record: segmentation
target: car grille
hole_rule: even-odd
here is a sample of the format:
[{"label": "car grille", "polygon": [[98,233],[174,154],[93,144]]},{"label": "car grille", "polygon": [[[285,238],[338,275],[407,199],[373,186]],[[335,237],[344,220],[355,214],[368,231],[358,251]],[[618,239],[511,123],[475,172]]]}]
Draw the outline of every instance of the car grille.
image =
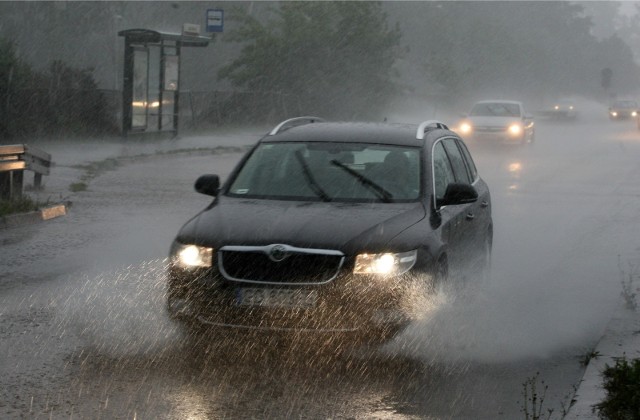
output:
[{"label": "car grille", "polygon": [[475,127],[475,132],[492,133],[497,133],[506,131],[506,128],[504,127],[481,126],[480,126]]},{"label": "car grille", "polygon": [[221,273],[227,280],[250,283],[286,285],[307,285],[327,283],[336,277],[344,261],[344,255],[339,251],[329,250],[298,248],[278,244],[261,247],[241,246],[224,246],[218,253],[218,262]]}]

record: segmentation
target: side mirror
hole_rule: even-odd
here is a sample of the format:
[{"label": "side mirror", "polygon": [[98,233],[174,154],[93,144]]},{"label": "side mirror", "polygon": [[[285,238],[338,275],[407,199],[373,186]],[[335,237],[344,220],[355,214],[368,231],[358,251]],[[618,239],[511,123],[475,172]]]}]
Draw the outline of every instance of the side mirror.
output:
[{"label": "side mirror", "polygon": [[195,190],[200,193],[207,195],[213,196],[213,197],[217,196],[220,185],[220,180],[218,175],[206,174],[208,175],[203,175],[198,178],[195,183]]},{"label": "side mirror", "polygon": [[456,205],[472,203],[478,200],[478,193],[472,185],[459,183],[450,183],[447,187],[444,197],[437,203],[438,207],[450,205]]}]

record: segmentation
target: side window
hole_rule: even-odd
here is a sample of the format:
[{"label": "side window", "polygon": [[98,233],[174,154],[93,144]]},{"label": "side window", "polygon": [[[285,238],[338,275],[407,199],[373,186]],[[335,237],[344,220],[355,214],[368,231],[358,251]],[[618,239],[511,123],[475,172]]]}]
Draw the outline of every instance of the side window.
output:
[{"label": "side window", "polygon": [[433,151],[433,164],[434,184],[436,201],[443,198],[445,194],[447,186],[451,183],[455,183],[455,178],[448,158],[442,142],[439,142],[435,144]]},{"label": "side window", "polygon": [[465,144],[464,143],[459,141],[458,144],[463,155],[469,171],[472,182],[474,182],[478,176],[476,167],[474,162]]},{"label": "side window", "polygon": [[469,184],[472,182],[470,177],[462,155],[455,139],[451,138],[446,139],[442,140],[442,144],[443,144],[451,163],[453,171],[455,176],[456,182],[460,183]]}]

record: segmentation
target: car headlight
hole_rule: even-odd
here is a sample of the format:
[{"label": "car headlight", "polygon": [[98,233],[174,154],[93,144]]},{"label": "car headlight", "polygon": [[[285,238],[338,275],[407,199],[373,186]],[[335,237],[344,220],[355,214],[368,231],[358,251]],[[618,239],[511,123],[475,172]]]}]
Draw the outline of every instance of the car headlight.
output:
[{"label": "car headlight", "polygon": [[633,116],[631,117],[636,117],[638,115],[637,111],[632,111],[631,115]]},{"label": "car headlight", "polygon": [[611,115],[614,117],[615,117],[619,114],[615,111],[611,111]]},{"label": "car headlight", "polygon": [[172,261],[181,267],[185,268],[208,267],[212,267],[213,257],[213,249],[211,248],[194,245],[186,245],[175,242],[172,247],[171,251]]},{"label": "car headlight", "polygon": [[461,133],[466,134],[470,133],[472,130],[472,128],[471,124],[465,122],[460,125],[459,129]]},{"label": "car headlight", "polygon": [[514,136],[520,135],[521,134],[523,129],[521,125],[519,124],[513,124],[508,127],[508,129],[509,133]]},{"label": "car headlight", "polygon": [[560,106],[559,105],[555,105],[554,109],[557,110],[561,109],[560,108]]},{"label": "car headlight", "polygon": [[413,267],[417,258],[417,250],[401,253],[361,254],[357,256],[354,269],[354,274],[371,274],[394,275],[399,275],[405,273]]}]

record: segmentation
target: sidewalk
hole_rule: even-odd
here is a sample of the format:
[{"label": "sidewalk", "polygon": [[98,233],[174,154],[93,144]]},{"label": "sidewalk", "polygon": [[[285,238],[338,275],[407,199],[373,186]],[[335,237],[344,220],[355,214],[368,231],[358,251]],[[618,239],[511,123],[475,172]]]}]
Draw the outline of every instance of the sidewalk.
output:
[{"label": "sidewalk", "polygon": [[621,307],[613,316],[595,350],[597,356],[590,361],[575,396],[576,401],[569,411],[565,419],[598,419],[598,414],[593,412],[593,406],[603,400],[606,394],[602,386],[602,373],[606,365],[614,366],[617,359],[625,357],[629,360],[640,357],[640,311],[628,309]]},{"label": "sidewalk", "polygon": [[34,141],[25,143],[38,147],[52,155],[52,159],[56,166],[64,166],[81,165],[110,158],[132,157],[142,155],[160,154],[180,150],[212,149],[218,147],[245,147],[253,144],[269,130],[256,128],[239,131],[225,131],[213,134],[181,135],[176,138],[155,140],[151,139],[141,139],[133,137],[128,139],[116,138],[106,140],[90,139],[79,141]]},{"label": "sidewalk", "polygon": [[[97,167],[108,167],[108,160],[126,159],[180,152],[193,153],[211,151],[220,147],[238,148],[243,150],[254,144],[266,133],[268,129],[253,128],[244,130],[226,131],[209,135],[201,134],[180,136],[174,139],[163,139],[159,140],[132,138],[127,139],[117,138],[104,140],[94,139],[63,141],[26,141],[25,143],[39,148],[51,154],[53,163],[50,176],[43,176],[44,188],[40,191],[27,191],[33,199],[43,203],[57,203],[73,201],[72,194],[70,188],[71,184],[83,181],[90,171],[103,169],[91,169],[91,164]],[[27,171],[25,178],[25,187],[32,182],[32,174]],[[90,184],[92,176],[86,182]]]},{"label": "sidewalk", "polygon": [[26,191],[33,179],[32,173],[27,171],[25,177],[25,192],[37,202],[44,204],[43,208],[37,211],[0,217],[0,229],[17,227],[40,222],[65,215],[72,204],[72,196],[71,185],[85,181],[90,183],[90,179],[86,179],[91,165],[99,166],[110,159],[133,158],[179,152],[191,153],[213,150],[220,147],[238,148],[242,150],[252,145],[267,132],[268,128],[256,128],[240,131],[223,131],[219,133],[179,136],[173,139],[168,138],[155,140],[147,138],[143,139],[133,137],[126,139],[119,138],[75,140],[63,141],[57,140],[23,141],[23,143],[37,147],[50,154],[53,162],[50,175],[43,177],[43,189]]}]

